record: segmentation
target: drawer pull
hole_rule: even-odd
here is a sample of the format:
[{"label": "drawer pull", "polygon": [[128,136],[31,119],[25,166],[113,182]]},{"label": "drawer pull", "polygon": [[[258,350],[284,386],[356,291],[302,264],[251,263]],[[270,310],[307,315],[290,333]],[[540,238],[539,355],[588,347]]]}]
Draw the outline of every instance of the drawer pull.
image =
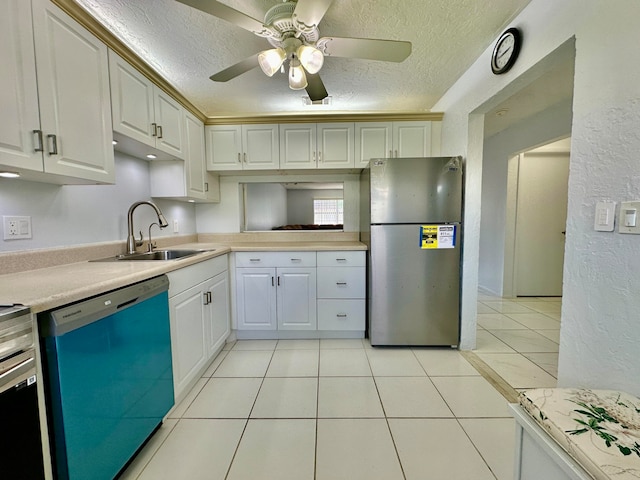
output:
[{"label": "drawer pull", "polygon": [[252,258],[251,257],[250,262],[259,262],[262,260],[259,258]]},{"label": "drawer pull", "polygon": [[303,260],[300,258],[291,258],[291,260],[290,258],[291,262],[300,262]]},{"label": "drawer pull", "polygon": [[336,285],[341,286],[346,286],[347,284],[347,282],[336,282]]},{"label": "drawer pull", "polygon": [[336,317],[341,318],[346,318],[347,316],[347,314],[341,313],[340,313],[336,315]]},{"label": "drawer pull", "polygon": [[343,262],[347,261],[346,258],[336,258],[336,261],[339,262]]}]

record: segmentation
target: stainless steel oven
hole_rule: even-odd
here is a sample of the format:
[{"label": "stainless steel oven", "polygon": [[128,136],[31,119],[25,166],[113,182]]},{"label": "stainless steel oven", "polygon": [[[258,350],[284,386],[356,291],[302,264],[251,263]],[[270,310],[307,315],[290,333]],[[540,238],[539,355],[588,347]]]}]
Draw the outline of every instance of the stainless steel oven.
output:
[{"label": "stainless steel oven", "polygon": [[29,307],[17,306],[0,306],[0,468],[2,478],[17,480],[35,480],[44,479],[43,457],[36,382],[36,361],[32,319]]}]

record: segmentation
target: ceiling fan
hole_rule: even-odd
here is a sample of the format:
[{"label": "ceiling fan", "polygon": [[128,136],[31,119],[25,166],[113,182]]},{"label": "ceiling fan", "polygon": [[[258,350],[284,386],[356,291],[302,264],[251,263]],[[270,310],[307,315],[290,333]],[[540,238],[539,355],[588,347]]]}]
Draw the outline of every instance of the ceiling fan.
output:
[{"label": "ceiling fan", "polygon": [[179,2],[215,16],[241,27],[261,37],[266,38],[273,48],[255,54],[211,76],[211,80],[218,82],[226,82],[258,66],[270,77],[280,70],[284,71],[285,61],[289,66],[288,79],[290,88],[297,90],[306,89],[311,101],[318,102],[329,96],[318,73],[323,64],[325,56],[344,57],[396,62],[401,62],[407,58],[411,52],[411,42],[401,41],[337,37],[319,37],[318,25],[334,0],[286,0],[271,7],[265,14],[264,23],[215,0],[176,0]]}]

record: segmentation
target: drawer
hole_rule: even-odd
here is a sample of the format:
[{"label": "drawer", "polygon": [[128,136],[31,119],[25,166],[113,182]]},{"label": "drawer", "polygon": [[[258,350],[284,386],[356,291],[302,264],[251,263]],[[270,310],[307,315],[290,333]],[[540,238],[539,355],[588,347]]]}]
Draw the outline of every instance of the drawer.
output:
[{"label": "drawer", "polygon": [[324,299],[318,301],[318,316],[317,320],[318,330],[340,330],[361,331],[365,331],[365,300],[340,300]]},{"label": "drawer", "polygon": [[337,299],[341,298],[364,299],[366,290],[365,281],[365,275],[366,269],[363,267],[344,267],[340,268],[330,267],[317,267],[317,294],[318,298],[332,298]]},{"label": "drawer", "polygon": [[316,252],[300,251],[293,251],[291,252],[236,252],[236,267],[316,267]]},{"label": "drawer", "polygon": [[181,268],[167,273],[170,282],[169,293],[170,298],[218,274],[228,270],[228,254],[220,256]]},{"label": "drawer", "polygon": [[325,267],[346,266],[357,266],[364,267],[366,264],[366,258],[365,251],[322,251],[317,253],[317,265]]}]

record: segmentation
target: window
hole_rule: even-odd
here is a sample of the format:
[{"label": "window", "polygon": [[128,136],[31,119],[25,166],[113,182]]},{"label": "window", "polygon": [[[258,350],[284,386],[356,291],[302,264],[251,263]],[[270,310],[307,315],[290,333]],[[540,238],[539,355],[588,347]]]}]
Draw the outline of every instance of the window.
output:
[{"label": "window", "polygon": [[313,199],[314,215],[314,224],[320,225],[337,224],[343,224],[343,199]]}]

